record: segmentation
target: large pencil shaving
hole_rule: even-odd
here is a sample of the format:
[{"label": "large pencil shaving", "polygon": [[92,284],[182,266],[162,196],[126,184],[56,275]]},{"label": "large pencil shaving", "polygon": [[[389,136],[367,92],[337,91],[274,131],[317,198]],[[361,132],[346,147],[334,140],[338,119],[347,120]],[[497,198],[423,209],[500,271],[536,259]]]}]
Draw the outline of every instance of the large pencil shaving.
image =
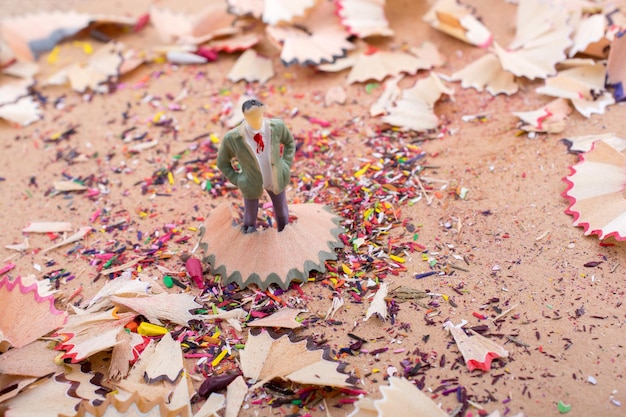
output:
[{"label": "large pencil shaving", "polygon": [[174,340],[168,331],[157,344],[154,353],[148,359],[146,365],[144,379],[151,384],[158,381],[165,380],[173,384],[184,371],[182,354],[180,342]]},{"label": "large pencil shaving", "polygon": [[[255,284],[264,289],[274,282],[283,288],[287,288],[293,279],[304,281],[312,270],[325,271],[324,260],[336,259],[335,248],[343,246],[337,237],[340,230],[335,223],[336,217],[322,206],[315,204],[293,204],[288,207],[297,217],[297,221],[288,225],[280,234],[274,229],[269,229],[250,234],[243,235],[237,227],[233,226],[229,205],[224,203],[212,211],[206,223],[205,249],[206,259],[213,267],[214,273],[224,275],[226,283],[235,282],[241,286]],[[247,253],[254,256],[241,256]]]},{"label": "large pencil shaving", "polygon": [[22,283],[22,278],[18,276],[12,282],[8,275],[0,279],[0,304],[4,310],[12,313],[0,315],[0,341],[7,341],[14,347],[22,347],[47,334],[61,327],[66,323],[67,313],[57,310],[54,306],[54,297],[50,295],[41,297],[37,284],[32,284],[27,286]]},{"label": "large pencil shaving", "polygon": [[580,155],[580,162],[570,168],[571,173],[563,180],[568,184],[568,188],[563,194],[571,203],[566,212],[574,217],[573,225],[583,227],[585,235],[597,234],[600,239],[612,237],[618,240],[626,240],[626,197],[624,193],[624,185],[626,181],[626,156],[602,140],[594,142],[592,150]]},{"label": "large pencil shaving", "polygon": [[495,359],[508,357],[508,353],[503,347],[489,339],[475,332],[472,336],[468,336],[460,326],[455,326],[448,322],[446,327],[452,335],[470,371],[477,369],[487,372],[490,369],[492,360]]},{"label": "large pencil shaving", "polygon": [[160,319],[185,326],[195,316],[188,311],[201,308],[202,306],[194,301],[195,296],[185,293],[176,294],[170,293],[162,293],[153,296],[135,297],[131,297],[111,296],[111,300],[114,304],[123,305],[144,316],[153,324],[161,324]]}]

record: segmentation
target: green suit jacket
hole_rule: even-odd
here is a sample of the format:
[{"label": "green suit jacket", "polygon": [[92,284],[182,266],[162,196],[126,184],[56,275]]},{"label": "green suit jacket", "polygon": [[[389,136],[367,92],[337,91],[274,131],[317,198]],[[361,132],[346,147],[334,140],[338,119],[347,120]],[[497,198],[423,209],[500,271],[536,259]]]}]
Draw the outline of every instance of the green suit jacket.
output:
[{"label": "green suit jacket", "polygon": [[[217,159],[217,166],[230,182],[237,186],[245,199],[259,199],[263,193],[263,180],[259,165],[255,155],[247,144],[244,136],[245,122],[227,132],[219,148]],[[295,143],[292,135],[282,120],[278,119],[268,119],[270,124],[271,138],[271,159],[272,175],[274,175],[274,184],[278,184],[278,190],[269,190],[277,194],[285,190],[290,180],[290,173],[295,151]],[[232,166],[231,162],[234,157],[238,160],[241,170],[237,171]],[[281,143],[283,147],[281,157]]]}]

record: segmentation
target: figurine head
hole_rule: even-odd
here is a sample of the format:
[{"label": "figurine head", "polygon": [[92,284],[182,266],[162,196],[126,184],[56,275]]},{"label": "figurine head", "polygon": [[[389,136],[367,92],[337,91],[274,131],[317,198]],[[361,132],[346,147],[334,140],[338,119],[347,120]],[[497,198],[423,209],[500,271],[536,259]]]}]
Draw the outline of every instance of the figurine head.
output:
[{"label": "figurine head", "polygon": [[258,130],[261,128],[263,120],[264,107],[263,103],[255,99],[251,99],[244,102],[242,106],[242,111],[245,118],[247,122],[253,129]]}]

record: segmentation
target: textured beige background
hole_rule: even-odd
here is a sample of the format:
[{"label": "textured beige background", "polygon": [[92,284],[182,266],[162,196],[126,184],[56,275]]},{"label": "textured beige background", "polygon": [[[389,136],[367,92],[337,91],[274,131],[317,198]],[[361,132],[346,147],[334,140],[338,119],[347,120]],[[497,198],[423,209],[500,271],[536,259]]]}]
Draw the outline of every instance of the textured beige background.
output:
[{"label": "textured beige background", "polygon": [[[377,320],[361,321],[366,305],[347,304],[336,317],[344,326],[317,325],[305,332],[328,340],[334,350],[349,345],[348,331],[380,341],[370,343],[369,350],[389,345],[393,339],[410,352],[417,348],[447,355],[447,366],[426,371],[426,386],[434,390],[444,379],[456,377],[469,393],[482,401],[488,390],[498,401],[483,404],[487,411],[509,407],[513,413],[522,410],[530,417],[557,416],[556,401],[572,404],[571,416],[623,416],[625,410],[608,402],[612,396],[626,405],[624,346],[624,244],[602,248],[596,238],[583,237],[582,229],[571,227],[572,218],[564,214],[567,204],[560,194],[566,189],[561,179],[578,157],[567,153],[559,138],[574,135],[624,131],[625,109],[620,105],[612,106],[605,115],[595,115],[588,119],[573,113],[563,134],[541,135],[534,139],[518,133],[512,111],[532,110],[549,100],[533,93],[539,83],[526,83],[515,97],[496,97],[455,86],[455,99],[441,101],[436,108],[449,131],[443,138],[422,144],[429,155],[428,164],[440,167],[426,175],[453,181],[469,189],[468,200],[442,199],[428,206],[423,202],[403,209],[403,215],[421,226],[419,241],[432,252],[464,255],[472,260],[466,271],[449,277],[414,280],[412,275],[429,269],[417,253],[407,263],[408,273],[389,278],[392,287],[400,285],[452,294],[450,287],[464,283],[468,294],[456,297],[457,309],[443,303],[435,326],[424,326],[423,310],[403,303],[397,321],[410,323],[412,330],[404,334]],[[49,217],[81,223],[95,209],[92,201],[75,198],[71,205],[62,200],[45,198],[41,189],[32,199],[23,196],[31,175],[45,188],[67,167],[54,161],[54,146],[43,146],[40,140],[72,124],[81,123],[80,133],[70,140],[81,150],[105,152],[118,147],[114,137],[122,128],[118,118],[128,102],[134,103],[138,122],[152,118],[155,110],[137,104],[140,94],[126,89],[109,96],[96,96],[89,104],[68,90],[50,89],[51,97],[67,96],[66,110],[47,109],[45,120],[23,130],[0,125],[0,176],[8,178],[2,186],[0,244],[15,243],[21,239],[21,230],[29,221]],[[381,89],[368,96],[361,85],[348,87],[348,105],[325,108],[313,98],[346,79],[346,73],[325,75],[308,68],[281,68],[275,48],[262,46],[273,58],[279,74],[268,84],[288,87],[289,94],[273,97],[268,104],[272,113],[285,117],[296,106],[300,115],[311,115],[330,120],[342,133],[337,136],[348,171],[359,166],[358,158],[369,150],[361,145],[367,126],[378,122],[367,117],[367,109]],[[458,352],[440,326],[445,318],[479,324],[472,314],[493,296],[516,306],[519,319],[508,318],[495,332],[515,335],[531,347],[525,348],[507,343],[512,359],[503,367],[484,374],[468,372],[464,367],[450,369]],[[210,76],[207,82],[190,81],[195,71],[187,67],[150,82],[149,94],[178,93],[184,81],[192,87],[185,112],[178,114],[182,137],[191,137],[209,130],[221,136],[223,127],[211,124],[200,108],[211,104],[210,94],[223,86],[238,94],[246,90],[241,84],[233,86],[223,78],[234,58],[221,55],[219,62],[204,67]],[[436,42],[449,61],[440,71],[448,75],[485,53],[433,30],[420,22],[426,3],[413,0],[390,0],[387,15],[398,35],[388,43],[418,45],[424,40]],[[115,177],[118,182],[107,204],[133,213],[140,208],[154,207],[165,216],[140,227],[158,227],[165,221],[181,221],[191,224],[190,207],[197,203],[205,213],[215,202],[196,190],[181,190],[175,199],[151,201],[140,195],[131,184],[150,175],[156,166],[141,158],[131,176]],[[488,2],[473,1],[479,14],[504,45],[512,35],[515,7],[502,1]],[[370,356],[347,357],[348,369],[362,375],[397,364],[405,356],[386,353],[375,359]],[[86,1],[1,1],[0,16],[42,8],[85,6]],[[329,291],[317,285],[304,286],[311,299],[306,308],[322,316],[330,305]],[[110,167],[86,164],[70,167],[73,175],[108,174]],[[14,259],[21,274],[33,272],[32,263],[42,263],[42,256],[32,255]],[[151,30],[125,41],[140,48],[159,43]],[[302,116],[287,120],[296,135],[305,135],[312,127]],[[363,388],[375,394],[383,378],[374,376],[365,379]],[[278,410],[252,408],[241,415],[280,415]],[[91,271],[84,274],[85,296],[96,292],[99,284],[90,284]],[[462,122],[461,115],[487,114],[486,122]],[[345,416],[352,410],[351,406],[330,409],[330,416]],[[449,409],[458,402],[451,396],[436,399]],[[588,269],[582,264],[606,258],[598,268]],[[142,78],[149,70],[130,75],[129,82]],[[445,227],[445,223],[462,224],[460,232]],[[84,268],[84,264],[67,260],[68,268]],[[46,246],[45,238],[33,238],[32,245]],[[343,130],[357,116],[364,122]],[[584,306],[586,314],[576,318],[575,309]],[[13,255],[0,247],[0,259]],[[585,382],[590,375],[598,381],[597,386]],[[120,191],[129,188],[132,194],[123,198]],[[79,284],[75,281],[64,290],[70,292]],[[180,150],[180,144],[172,143],[172,152]],[[427,344],[421,340],[425,334],[431,335]],[[492,376],[503,374],[496,382]],[[265,88],[252,87],[258,93]]]}]

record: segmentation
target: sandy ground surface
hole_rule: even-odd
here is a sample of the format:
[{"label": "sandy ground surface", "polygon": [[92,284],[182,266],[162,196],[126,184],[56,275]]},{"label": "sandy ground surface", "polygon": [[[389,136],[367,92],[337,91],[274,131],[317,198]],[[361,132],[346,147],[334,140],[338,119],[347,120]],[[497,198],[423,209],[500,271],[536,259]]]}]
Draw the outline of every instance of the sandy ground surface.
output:
[{"label": "sandy ground surface", "polygon": [[[578,160],[559,140],[568,136],[623,131],[626,111],[622,105],[611,106],[606,113],[586,119],[573,112],[563,133],[532,138],[520,133],[512,111],[531,110],[550,100],[533,92],[538,83],[525,82],[517,95],[493,97],[454,85],[455,97],[438,102],[436,109],[446,129],[433,139],[414,142],[426,152],[424,176],[448,182],[439,199],[397,205],[402,220],[415,225],[424,253],[406,253],[406,271],[385,277],[391,288],[405,286],[448,296],[453,304],[438,296],[435,308],[414,302],[402,302],[395,323],[362,319],[368,304],[347,303],[334,317],[335,325],[319,320],[299,332],[327,342],[335,353],[353,343],[350,332],[370,341],[368,350],[390,346],[389,351],[376,355],[341,356],[349,372],[361,378],[359,387],[376,396],[389,366],[401,369],[400,360],[420,358],[431,365],[420,376],[426,389],[464,387],[471,399],[489,411],[524,412],[527,417],[558,416],[557,401],[572,405],[571,416],[623,416],[626,393],[624,350],[624,264],[626,246],[616,241],[605,247],[594,237],[584,237],[582,229],[571,227],[572,218],[564,213],[568,203],[561,195],[569,166]],[[126,88],[87,100],[62,86],[41,90],[51,103],[63,101],[63,106],[46,105],[44,120],[22,129],[0,124],[0,188],[2,192],[0,242],[0,259],[17,263],[12,275],[43,274],[63,267],[80,277],[60,287],[65,298],[81,285],[86,300],[103,284],[85,258],[60,251],[44,256],[35,250],[17,256],[3,245],[22,242],[22,229],[33,220],[71,221],[74,227],[89,225],[96,229],[84,246],[101,248],[115,240],[130,240],[138,229],[146,235],[173,223],[182,228],[197,227],[225,197],[211,195],[179,173],[172,184],[155,187],[159,193],[142,193],[140,183],[186,150],[195,156],[192,139],[206,132],[221,136],[227,129],[215,121],[222,105],[248,90],[266,100],[271,113],[286,120],[297,140],[321,137],[321,129],[304,118],[311,115],[331,122],[330,152],[297,160],[293,171],[325,176],[342,170],[351,175],[372,158],[371,134],[381,122],[368,116],[368,108],[383,88],[366,93],[363,85],[348,86],[348,103],[326,107],[320,99],[331,85],[345,84],[346,73],[324,75],[310,68],[283,67],[271,45],[262,46],[274,59],[277,75],[264,86],[233,84],[224,79],[235,57],[223,54],[217,62],[204,66],[177,67],[153,64],[138,70],[122,80],[128,87],[145,80],[144,88]],[[450,74],[484,53],[431,29],[419,19],[428,6],[417,1],[390,0],[387,15],[397,35],[387,43],[415,45],[431,39],[448,59],[441,73]],[[490,372],[470,371],[460,362],[457,348],[441,326],[447,320],[490,325],[487,334],[511,353],[507,361],[495,361]],[[190,90],[182,111],[171,113],[179,127],[176,137],[148,123],[160,110],[141,100],[146,96],[178,95],[184,85]],[[499,0],[486,5],[473,0],[486,24],[504,44],[511,38],[514,6]],[[107,192],[92,198],[79,194],[55,195],[48,192],[63,175],[93,177]],[[329,307],[334,289],[319,282],[304,285],[306,317],[323,316]],[[160,140],[159,147],[134,155],[126,153],[119,134],[133,126]],[[81,1],[2,1],[0,17],[22,11],[86,5]],[[132,227],[112,234],[103,223],[89,221],[97,209],[107,210],[112,219],[126,219]],[[170,245],[160,264],[181,271],[178,254],[192,247],[195,236],[186,243]],[[413,275],[429,271],[428,258],[463,267],[418,280]],[[150,27],[143,33],[122,38],[127,44],[141,49],[157,43]],[[252,406],[240,415],[285,415],[295,412],[287,406],[272,408]],[[327,414],[316,407],[311,415],[346,416],[353,405],[339,405],[334,397]],[[64,46],[57,66],[42,65],[45,74],[80,55],[80,49]],[[444,396],[440,389],[434,399],[450,412],[459,404],[455,392]],[[62,141],[47,141],[52,135],[77,125],[77,133]],[[477,318],[475,312],[491,317],[513,306],[513,310],[495,323]],[[88,155],[87,162],[67,164],[70,150]],[[47,236],[31,236],[33,248],[46,248],[51,242]],[[296,187],[289,192],[290,200],[311,198]],[[399,227],[395,232],[407,241],[414,233]],[[483,119],[463,122],[462,115],[484,114]],[[456,198],[454,188],[468,188],[466,199]],[[602,261],[596,268],[583,267],[591,261]],[[146,272],[161,276],[152,264]],[[408,77],[402,85],[410,85],[416,77]],[[282,297],[298,295],[294,289]],[[44,266],[52,258],[56,265]]]}]

